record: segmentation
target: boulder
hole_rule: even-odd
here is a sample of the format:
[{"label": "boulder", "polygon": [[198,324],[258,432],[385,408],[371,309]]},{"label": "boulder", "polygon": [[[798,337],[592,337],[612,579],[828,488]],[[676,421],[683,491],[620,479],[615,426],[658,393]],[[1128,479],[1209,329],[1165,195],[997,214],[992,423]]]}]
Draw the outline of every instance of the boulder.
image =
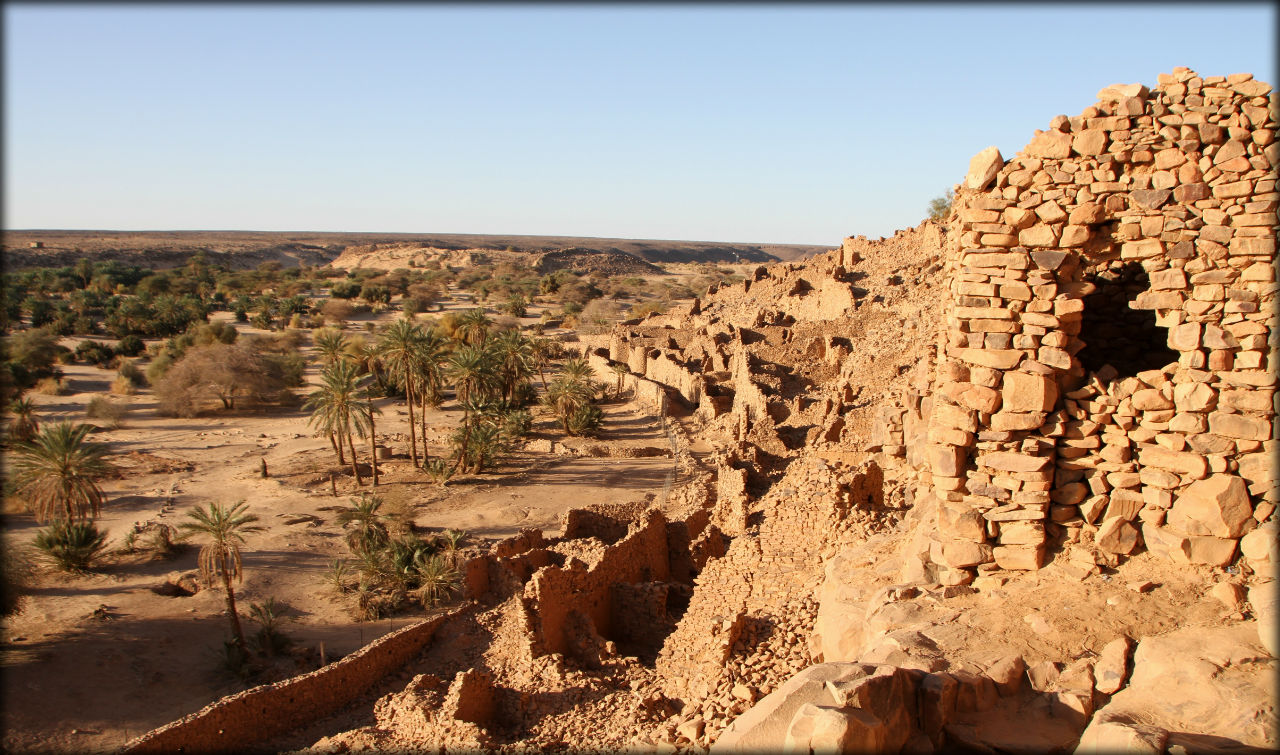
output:
[{"label": "boulder", "polygon": [[1194,482],[1176,496],[1169,517],[1169,525],[1190,535],[1206,535],[1223,538],[1238,538],[1245,533],[1246,524],[1253,521],[1253,509],[1250,503],[1247,484],[1242,478],[1228,474],[1216,474],[1208,478]]},{"label": "boulder", "polygon": [[734,720],[719,736],[711,749],[711,753],[777,751],[786,743],[793,719],[805,704],[831,707],[837,703],[827,686],[828,682],[852,681],[875,673],[874,667],[856,663],[828,663],[815,664],[799,672]]},{"label": "boulder", "polygon": [[1003,159],[997,147],[989,146],[978,153],[971,159],[968,172],[965,179],[966,188],[977,190],[984,189],[993,180],[1004,163]]}]

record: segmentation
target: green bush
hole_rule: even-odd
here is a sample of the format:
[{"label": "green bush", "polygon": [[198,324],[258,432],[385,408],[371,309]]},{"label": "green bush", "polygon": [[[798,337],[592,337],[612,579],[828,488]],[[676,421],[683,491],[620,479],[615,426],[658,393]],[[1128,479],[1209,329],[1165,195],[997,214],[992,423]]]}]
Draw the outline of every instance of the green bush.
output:
[{"label": "green bush", "polygon": [[64,520],[42,530],[35,537],[34,544],[44,557],[57,567],[65,571],[80,572],[88,570],[92,565],[106,550],[106,533],[99,531],[94,523],[80,522],[69,522]]},{"label": "green bush", "polygon": [[936,197],[929,202],[928,209],[928,213],[929,219],[938,222],[944,221],[949,214],[954,198],[954,194],[952,189],[948,189],[943,196]]},{"label": "green bush", "polygon": [[98,342],[89,340],[79,342],[73,353],[76,360],[100,366],[107,366],[116,356],[113,349]]},{"label": "green bush", "polygon": [[129,334],[120,339],[115,349],[116,353],[122,356],[131,357],[139,355],[143,352],[145,345],[141,338],[133,334]]},{"label": "green bush", "polygon": [[567,426],[569,434],[577,436],[594,435],[599,429],[603,420],[603,412],[599,407],[592,405],[583,405],[576,410],[568,417]]}]

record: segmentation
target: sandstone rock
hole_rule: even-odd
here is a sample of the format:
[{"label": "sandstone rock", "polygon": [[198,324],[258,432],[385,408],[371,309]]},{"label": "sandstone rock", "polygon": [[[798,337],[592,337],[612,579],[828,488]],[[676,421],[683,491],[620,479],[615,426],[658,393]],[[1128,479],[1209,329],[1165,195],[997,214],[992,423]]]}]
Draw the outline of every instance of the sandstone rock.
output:
[{"label": "sandstone rock", "polygon": [[1257,620],[1257,631],[1259,640],[1268,653],[1273,657],[1280,657],[1280,614],[1280,598],[1277,594],[1275,582],[1266,582],[1249,587],[1247,595],[1254,615]]},{"label": "sandstone rock", "polygon": [[1003,166],[1004,161],[997,147],[991,146],[977,153],[971,160],[965,182],[967,188],[976,190],[986,188],[995,177],[999,170]]},{"label": "sandstone rock", "polygon": [[833,755],[845,752],[882,751],[887,733],[887,726],[872,715],[857,709],[845,709],[806,703],[796,713],[789,725],[781,751],[785,753],[797,753],[804,755],[823,753]]},{"label": "sandstone rock", "polygon": [[1122,636],[1104,646],[1094,667],[1095,687],[1101,693],[1110,695],[1115,693],[1123,687],[1128,677],[1128,667],[1129,657],[1134,643],[1128,636]]},{"label": "sandstone rock", "polygon": [[1069,157],[1071,153],[1072,137],[1068,134],[1054,130],[1037,134],[1026,147],[1025,152],[1028,156],[1055,159],[1063,159]]},{"label": "sandstone rock", "polygon": [[1023,657],[1015,654],[1006,656],[995,662],[986,672],[987,676],[991,678],[999,694],[1006,697],[1016,695],[1020,690],[1026,671],[1026,667]]},{"label": "sandstone rock", "polygon": [[1157,727],[1107,720],[1100,721],[1095,718],[1085,730],[1075,750],[1075,755],[1109,755],[1113,753],[1126,753],[1132,755],[1159,755],[1164,754],[1169,732]]},{"label": "sandstone rock", "polygon": [[1032,374],[1024,372],[1009,372],[1004,375],[1001,391],[1003,411],[1016,412],[1034,412],[1049,411],[1053,409],[1058,396],[1058,386],[1050,376]]},{"label": "sandstone rock", "polygon": [[992,557],[1000,568],[1010,570],[1032,570],[1039,569],[1044,563],[1045,549],[1042,543],[1037,545],[1002,545],[992,548]]},{"label": "sandstone rock", "polygon": [[874,667],[853,663],[822,663],[811,666],[796,674],[733,721],[717,739],[711,749],[712,753],[727,752],[747,753],[780,749],[786,741],[792,720],[800,709],[807,704],[818,706],[832,706],[835,702],[825,683],[860,678],[874,673]]},{"label": "sandstone rock", "polygon": [[1193,483],[1175,497],[1173,508],[1169,517],[1170,524],[1191,535],[1210,535],[1223,538],[1237,538],[1244,534],[1246,524],[1252,521],[1252,510],[1245,481],[1233,475],[1220,474]]},{"label": "sandstone rock", "polygon": [[1098,92],[1097,99],[1102,102],[1116,102],[1129,97],[1136,97],[1140,99],[1146,99],[1151,92],[1146,86],[1139,83],[1133,84],[1117,84],[1106,87]]},{"label": "sandstone rock", "polygon": [[999,471],[1020,472],[1035,472],[1047,468],[1051,462],[1050,457],[1039,457],[1013,452],[995,452],[979,457],[978,465]]},{"label": "sandstone rock", "polygon": [[1245,598],[1245,588],[1241,585],[1230,582],[1218,582],[1211,587],[1209,591],[1210,596],[1221,602],[1232,611],[1236,611],[1243,605]]},{"label": "sandstone rock", "polygon": [[1126,520],[1117,517],[1105,520],[1094,537],[1096,546],[1102,551],[1118,555],[1129,555],[1137,545],[1139,531]]}]

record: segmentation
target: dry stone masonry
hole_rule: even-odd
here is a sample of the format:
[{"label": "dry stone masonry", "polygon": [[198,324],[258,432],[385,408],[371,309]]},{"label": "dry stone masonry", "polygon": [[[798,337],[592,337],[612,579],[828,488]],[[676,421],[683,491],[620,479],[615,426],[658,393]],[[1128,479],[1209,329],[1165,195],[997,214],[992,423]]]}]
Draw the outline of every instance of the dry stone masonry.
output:
[{"label": "dry stone masonry", "polygon": [[1203,77],[1183,67],[1160,77],[1155,90],[1139,85],[1110,86],[1078,117],[1058,116],[1009,162],[992,147],[975,156],[954,204],[947,257],[950,297],[927,412],[927,472],[937,504],[938,539],[930,546],[929,557],[953,583],[970,580],[974,569],[1034,569],[1044,565],[1050,530],[1072,542],[1091,541],[1101,563],[1145,547],[1177,562],[1224,565],[1236,558],[1240,539],[1276,511],[1276,226],[1277,104],[1271,87],[1246,75]]}]

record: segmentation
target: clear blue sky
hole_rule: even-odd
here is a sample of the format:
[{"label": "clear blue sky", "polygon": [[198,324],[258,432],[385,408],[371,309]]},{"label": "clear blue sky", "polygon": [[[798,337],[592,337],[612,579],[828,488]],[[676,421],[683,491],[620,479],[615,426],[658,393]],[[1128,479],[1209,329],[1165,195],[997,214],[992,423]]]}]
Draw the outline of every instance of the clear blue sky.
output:
[{"label": "clear blue sky", "polygon": [[929,200],[961,180],[971,155],[994,143],[1008,159],[1057,114],[1078,115],[1109,83],[1156,83],[1157,74],[1184,64],[1207,76],[1244,72],[1274,80],[1276,14],[1269,4],[1152,3],[1132,5],[601,5],[100,5],[4,6],[4,226],[13,229],[211,229],[536,234],[837,245],[848,234],[886,235],[922,220]]}]

